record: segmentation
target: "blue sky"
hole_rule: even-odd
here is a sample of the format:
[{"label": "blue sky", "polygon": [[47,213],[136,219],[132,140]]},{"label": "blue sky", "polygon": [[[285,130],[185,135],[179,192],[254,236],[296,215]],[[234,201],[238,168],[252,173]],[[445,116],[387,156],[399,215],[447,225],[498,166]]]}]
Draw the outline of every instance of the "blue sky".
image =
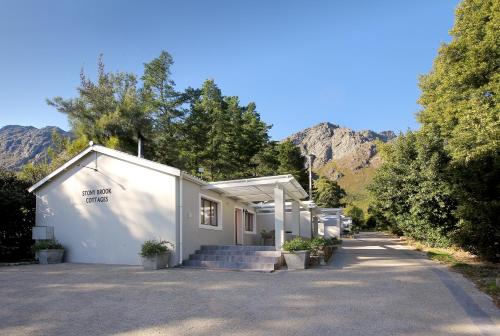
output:
[{"label": "blue sky", "polygon": [[274,126],[271,131],[272,138],[279,139],[301,129],[323,121],[328,121],[356,129],[391,130],[397,131],[419,127],[414,118],[418,108],[418,76],[429,71],[440,44],[450,40],[448,33],[453,24],[454,12],[458,2],[445,0],[383,1],[273,1],[263,0],[241,1],[87,1],[1,0],[0,8],[0,126],[11,124],[42,126],[53,125],[68,129],[66,117],[45,104],[45,99],[56,96],[75,97],[81,67],[91,76],[95,75],[97,56],[103,52],[107,69],[142,73],[142,64],[154,58],[164,49],[174,56],[173,76],[178,88],[199,87],[205,79],[214,78],[225,95],[238,95],[244,104],[254,100],[263,119]]}]

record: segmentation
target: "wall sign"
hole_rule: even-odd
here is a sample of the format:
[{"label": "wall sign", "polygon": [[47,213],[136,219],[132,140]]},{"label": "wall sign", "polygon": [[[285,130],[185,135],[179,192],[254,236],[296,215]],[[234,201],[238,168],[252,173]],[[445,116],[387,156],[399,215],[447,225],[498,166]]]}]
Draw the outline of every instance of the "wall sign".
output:
[{"label": "wall sign", "polygon": [[105,203],[109,201],[109,198],[112,193],[112,189],[110,188],[99,188],[97,189],[93,189],[83,190],[81,194],[81,196],[85,198],[85,203],[89,204],[94,203]]}]

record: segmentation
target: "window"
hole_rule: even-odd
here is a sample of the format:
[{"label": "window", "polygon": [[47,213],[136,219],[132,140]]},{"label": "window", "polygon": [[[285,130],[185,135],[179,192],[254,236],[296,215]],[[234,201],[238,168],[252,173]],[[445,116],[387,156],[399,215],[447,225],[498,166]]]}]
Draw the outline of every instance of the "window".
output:
[{"label": "window", "polygon": [[246,213],[245,222],[245,232],[255,233],[254,232],[254,214],[249,212]]},{"label": "window", "polygon": [[200,204],[200,225],[205,226],[218,227],[218,203],[212,200],[207,199],[202,197]]}]

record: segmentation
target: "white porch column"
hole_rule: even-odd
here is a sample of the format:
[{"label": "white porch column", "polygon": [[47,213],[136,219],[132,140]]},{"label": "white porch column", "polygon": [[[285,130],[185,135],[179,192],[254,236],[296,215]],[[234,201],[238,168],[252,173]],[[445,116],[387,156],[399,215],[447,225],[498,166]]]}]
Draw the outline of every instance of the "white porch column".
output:
[{"label": "white porch column", "polygon": [[285,240],[285,234],[284,230],[285,226],[285,194],[284,190],[280,187],[276,186],[274,190],[275,215],[275,244],[276,250],[281,250],[282,245]]},{"label": "white porch column", "polygon": [[298,201],[292,201],[292,234],[296,236],[300,236],[300,205]]}]

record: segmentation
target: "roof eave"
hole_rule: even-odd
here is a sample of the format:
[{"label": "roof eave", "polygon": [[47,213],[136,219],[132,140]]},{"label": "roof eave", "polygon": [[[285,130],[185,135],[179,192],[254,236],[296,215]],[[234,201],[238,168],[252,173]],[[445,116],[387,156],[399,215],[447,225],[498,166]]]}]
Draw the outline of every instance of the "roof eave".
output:
[{"label": "roof eave", "polygon": [[121,160],[164,173],[175,176],[180,176],[181,172],[179,169],[141,158],[122,152],[97,145],[91,145],[75,156],[60,167],[27,189],[30,193],[36,190],[67,169],[75,163],[91,152],[101,153],[102,154]]}]

